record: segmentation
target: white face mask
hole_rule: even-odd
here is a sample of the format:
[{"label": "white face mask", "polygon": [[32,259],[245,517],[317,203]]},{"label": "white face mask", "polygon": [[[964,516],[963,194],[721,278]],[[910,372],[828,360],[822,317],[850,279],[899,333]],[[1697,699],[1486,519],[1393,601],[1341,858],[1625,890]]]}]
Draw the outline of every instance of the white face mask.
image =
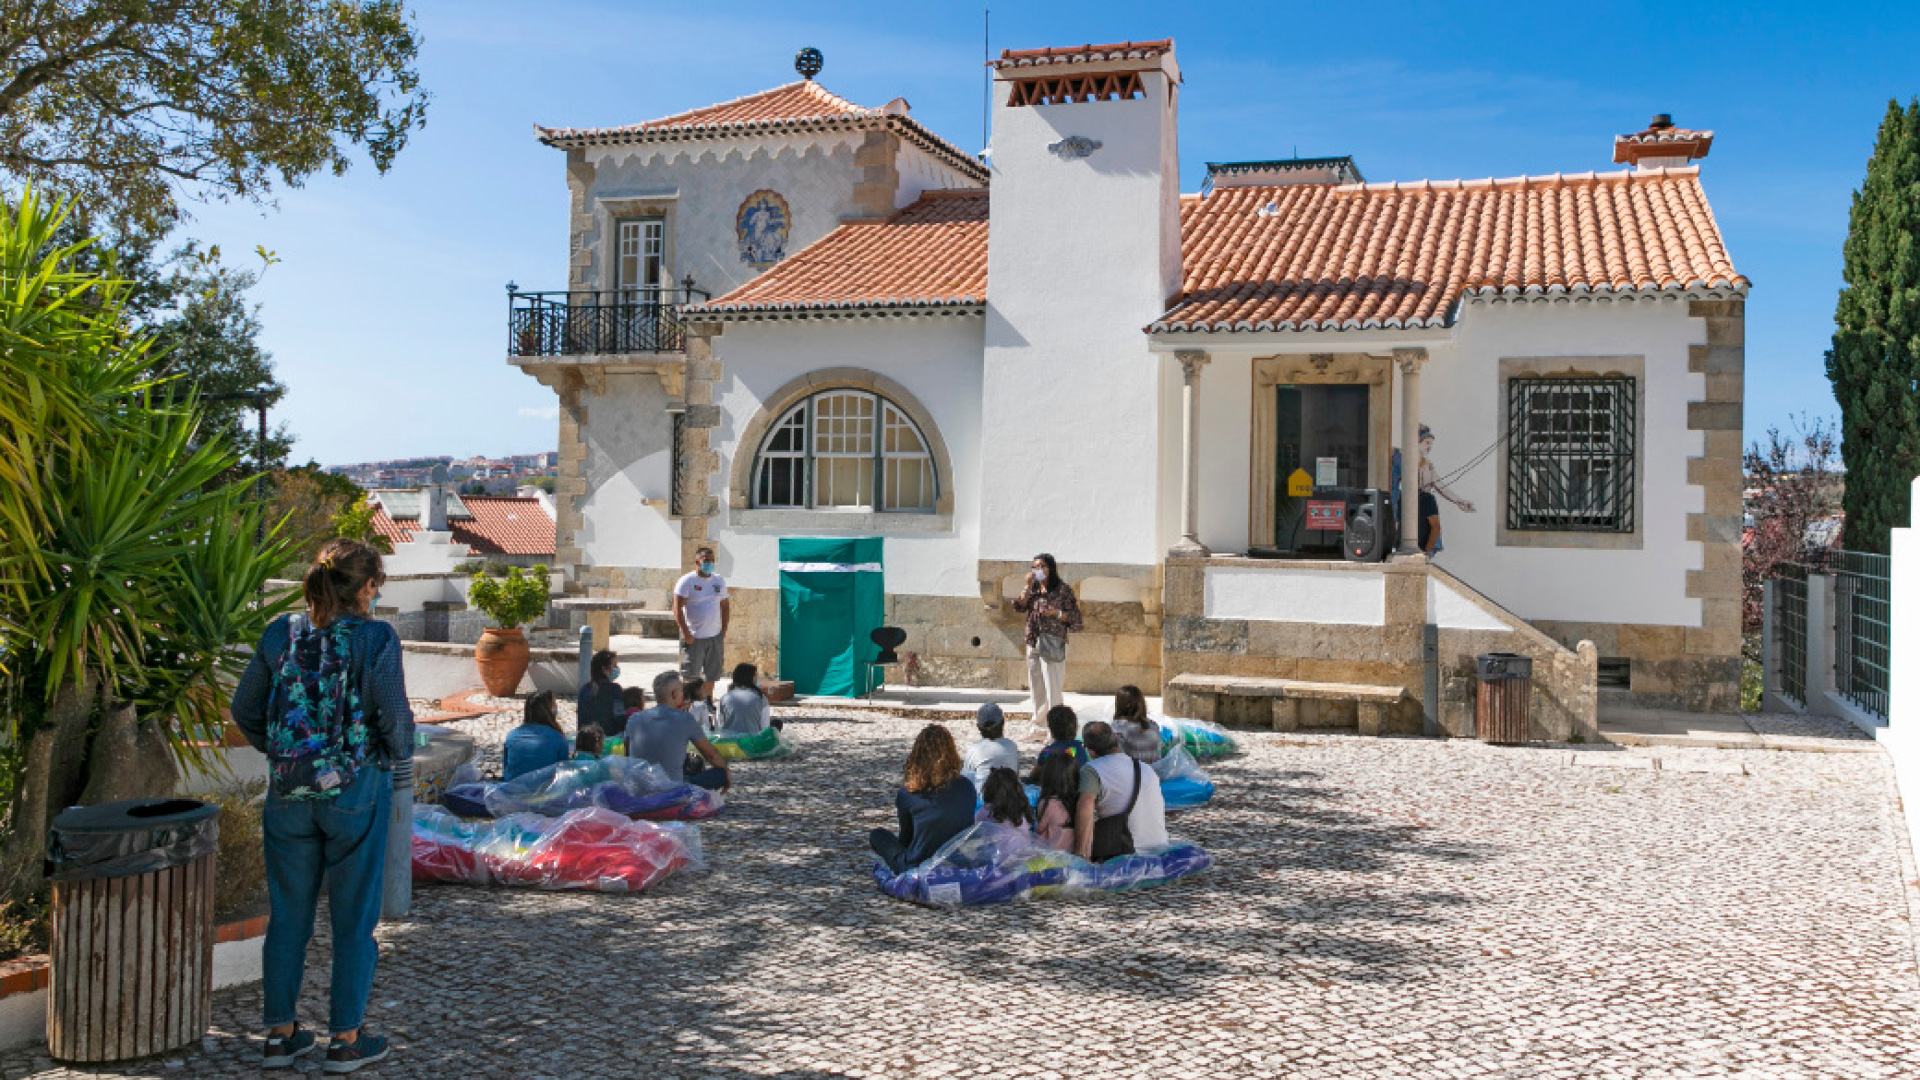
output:
[{"label": "white face mask", "polygon": [[1034,569],[1034,575],[1037,581],[1044,582],[1047,580],[1048,576],[1046,569],[1043,567],[1038,567]]}]

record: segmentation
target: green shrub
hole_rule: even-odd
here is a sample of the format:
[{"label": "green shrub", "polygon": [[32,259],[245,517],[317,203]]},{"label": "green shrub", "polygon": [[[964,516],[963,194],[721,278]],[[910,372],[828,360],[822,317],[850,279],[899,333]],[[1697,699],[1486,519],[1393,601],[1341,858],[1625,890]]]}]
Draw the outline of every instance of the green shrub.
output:
[{"label": "green shrub", "polygon": [[45,951],[48,939],[49,913],[44,897],[0,899],[0,963],[24,955]]},{"label": "green shrub", "polygon": [[265,780],[233,784],[209,797],[219,806],[215,874],[215,910],[217,918],[248,914],[262,905],[266,894],[262,815]]},{"label": "green shrub", "polygon": [[474,573],[468,593],[469,603],[491,619],[501,628],[512,629],[534,621],[545,614],[551,598],[546,566],[536,566],[527,571],[511,567],[504,578],[492,578],[483,573]]}]

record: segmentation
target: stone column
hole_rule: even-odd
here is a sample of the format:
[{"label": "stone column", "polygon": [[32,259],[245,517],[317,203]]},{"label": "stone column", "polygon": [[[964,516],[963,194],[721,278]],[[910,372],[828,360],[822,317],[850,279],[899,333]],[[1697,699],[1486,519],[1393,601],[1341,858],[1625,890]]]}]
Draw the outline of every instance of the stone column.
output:
[{"label": "stone column", "polygon": [[1210,552],[1198,538],[1199,440],[1199,386],[1201,371],[1210,359],[1206,352],[1198,350],[1178,350],[1175,355],[1182,369],[1183,431],[1183,460],[1181,525],[1182,537],[1170,554],[1192,557],[1204,557]]},{"label": "stone column", "polygon": [[1407,555],[1419,553],[1418,531],[1419,485],[1418,477],[1419,453],[1418,438],[1420,423],[1419,372],[1428,359],[1425,348],[1397,348],[1392,351],[1394,360],[1401,373],[1401,435],[1399,445],[1402,462],[1400,501],[1400,543],[1396,554]]}]

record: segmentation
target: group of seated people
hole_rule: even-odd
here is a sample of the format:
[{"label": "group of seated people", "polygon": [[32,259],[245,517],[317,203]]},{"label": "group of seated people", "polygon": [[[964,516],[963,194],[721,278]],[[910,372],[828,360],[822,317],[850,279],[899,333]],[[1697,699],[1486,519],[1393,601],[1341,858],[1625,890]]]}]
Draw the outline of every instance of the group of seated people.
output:
[{"label": "group of seated people", "polygon": [[523,723],[507,735],[503,749],[502,779],[507,780],[571,759],[597,758],[610,751],[654,762],[673,780],[716,790],[730,789],[731,777],[727,763],[709,739],[708,734],[751,735],[782,723],[773,717],[754,665],[742,663],[733,670],[731,687],[715,704],[710,681],[684,680],[678,671],[663,672],[653,680],[655,706],[648,708],[645,692],[639,686],[621,687],[616,654],[602,650],[590,659],[590,681],[581,688],[577,712],[577,733],[571,746],[559,724],[554,694],[540,691],[526,701]]},{"label": "group of seated people", "polygon": [[1168,844],[1164,804],[1154,763],[1161,757],[1160,727],[1147,713],[1144,694],[1128,685],[1116,697],[1114,722],[1092,721],[1081,727],[1071,707],[1055,706],[1045,717],[1051,741],[1042,749],[1024,782],[1038,786],[1038,802],[1030,801],[1019,772],[1019,748],[1004,733],[1004,716],[996,704],[981,705],[976,721],[980,737],[962,756],[945,727],[930,723],[917,737],[906,763],[904,785],[895,793],[899,830],[874,829],[869,838],[875,854],[897,874],[925,862],[950,840],[979,821],[1032,830],[1045,846],[1096,862]]}]

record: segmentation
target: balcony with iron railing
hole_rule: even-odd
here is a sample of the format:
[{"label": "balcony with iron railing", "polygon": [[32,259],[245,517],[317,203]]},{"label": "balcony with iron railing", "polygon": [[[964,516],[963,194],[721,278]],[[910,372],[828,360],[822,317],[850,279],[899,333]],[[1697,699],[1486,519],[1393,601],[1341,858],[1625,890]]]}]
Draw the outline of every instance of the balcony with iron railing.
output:
[{"label": "balcony with iron railing", "polygon": [[601,291],[587,290],[524,292],[511,282],[507,286],[509,301],[508,358],[573,357],[682,353],[686,347],[686,325],[680,312],[686,305],[710,299],[709,294],[694,287],[691,275],[677,287],[645,287]]}]

